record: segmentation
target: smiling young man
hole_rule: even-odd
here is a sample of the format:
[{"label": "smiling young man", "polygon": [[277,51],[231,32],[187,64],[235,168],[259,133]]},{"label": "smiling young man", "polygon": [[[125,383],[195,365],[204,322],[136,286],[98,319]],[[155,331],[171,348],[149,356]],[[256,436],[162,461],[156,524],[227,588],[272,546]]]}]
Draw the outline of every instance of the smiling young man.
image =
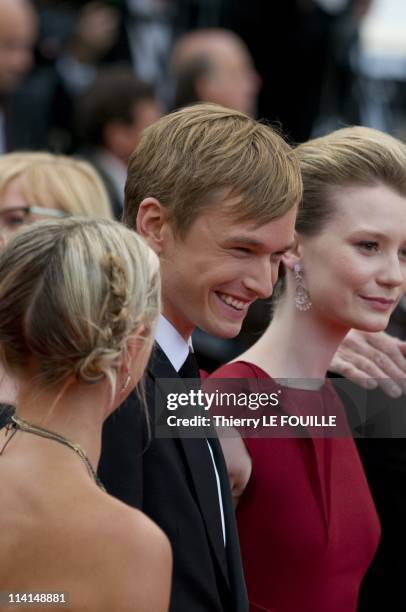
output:
[{"label": "smiling young man", "polygon": [[[297,159],[289,146],[270,128],[241,113],[218,106],[205,104],[186,108],[165,117],[147,129],[130,159],[125,194],[124,221],[142,235],[160,258],[162,281],[162,315],[157,332],[157,348],[148,370],[147,381],[148,409],[153,423],[154,397],[160,379],[186,375],[184,363],[188,358],[191,333],[197,326],[212,335],[229,338],[238,334],[250,304],[257,299],[270,296],[277,276],[280,259],[292,243],[296,211],[303,190]],[[142,426],[139,402],[135,394],[105,425],[100,475],[105,485],[112,494],[142,510],[160,525],[173,544],[174,568],[171,612],[242,612],[248,609],[226,468],[217,439],[148,439]]]}]

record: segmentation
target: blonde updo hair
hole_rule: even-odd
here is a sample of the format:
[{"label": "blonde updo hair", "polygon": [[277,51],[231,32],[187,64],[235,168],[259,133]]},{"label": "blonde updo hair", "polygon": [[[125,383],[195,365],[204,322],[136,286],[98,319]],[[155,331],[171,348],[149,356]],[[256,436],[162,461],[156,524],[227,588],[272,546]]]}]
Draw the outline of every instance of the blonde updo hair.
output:
[{"label": "blonde updo hair", "polygon": [[117,369],[125,356],[130,333],[144,325],[142,336],[152,346],[154,328],[159,311],[160,299],[159,261],[157,257],[140,236],[117,222],[106,219],[95,220],[79,218],[69,218],[64,220],[38,222],[24,229],[11,240],[0,254],[0,338],[1,354],[5,367],[18,376],[25,373],[28,367],[34,363],[36,380],[40,386],[60,385],[70,379],[92,383],[106,377],[110,382],[113,395],[115,391]]},{"label": "blonde updo hair", "polygon": [[55,208],[70,215],[90,217],[112,217],[112,212],[108,194],[100,178],[94,168],[87,162],[66,156],[42,152],[16,152],[0,156],[0,195],[4,190],[10,181],[17,178],[21,178],[21,191],[28,204],[48,208]]},{"label": "blonde updo hair", "polygon": [[300,234],[311,236],[319,233],[325,224],[335,213],[334,196],[340,188],[358,186],[372,186],[382,183],[402,196],[406,196],[406,146],[399,140],[383,132],[367,127],[355,126],[340,129],[322,137],[311,140],[298,146],[295,150],[299,160],[303,183],[303,203],[299,208],[296,224],[296,231]]}]

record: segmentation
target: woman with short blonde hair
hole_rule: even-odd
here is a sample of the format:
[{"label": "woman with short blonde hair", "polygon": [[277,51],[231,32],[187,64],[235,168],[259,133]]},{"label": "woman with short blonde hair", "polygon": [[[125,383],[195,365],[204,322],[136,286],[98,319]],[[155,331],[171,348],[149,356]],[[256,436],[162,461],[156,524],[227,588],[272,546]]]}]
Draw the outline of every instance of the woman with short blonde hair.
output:
[{"label": "woman with short blonde hair", "polygon": [[8,234],[13,233],[21,226],[39,219],[59,217],[70,215],[89,217],[112,217],[110,201],[104,185],[94,168],[87,162],[66,156],[42,152],[16,152],[0,156],[0,228]]}]

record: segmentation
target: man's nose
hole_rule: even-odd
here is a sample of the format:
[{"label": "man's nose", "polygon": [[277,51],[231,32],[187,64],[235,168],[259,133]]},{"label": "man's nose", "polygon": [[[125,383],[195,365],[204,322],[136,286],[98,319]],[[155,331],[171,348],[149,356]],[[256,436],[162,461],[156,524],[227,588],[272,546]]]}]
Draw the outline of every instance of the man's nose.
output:
[{"label": "man's nose", "polygon": [[272,294],[278,275],[278,265],[270,261],[269,257],[268,257],[262,261],[257,261],[252,264],[251,268],[244,281],[245,287],[258,298],[263,299],[269,298]]}]

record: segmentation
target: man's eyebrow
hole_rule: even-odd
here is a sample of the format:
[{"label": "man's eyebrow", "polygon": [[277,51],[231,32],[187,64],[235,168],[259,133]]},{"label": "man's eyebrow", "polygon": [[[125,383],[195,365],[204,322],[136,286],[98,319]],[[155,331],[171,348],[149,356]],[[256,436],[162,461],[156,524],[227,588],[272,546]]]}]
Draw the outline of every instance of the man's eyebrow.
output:
[{"label": "man's eyebrow", "polygon": [[292,242],[278,250],[277,252],[280,253],[284,253],[288,251],[294,246],[294,242],[292,240]]},{"label": "man's eyebrow", "polygon": [[[248,246],[254,248],[266,250],[266,244],[254,238],[242,235],[234,235],[236,236],[231,236],[226,239],[226,244],[232,244],[236,243],[240,245]],[[288,245],[282,247],[276,252],[285,252],[292,248],[294,243],[292,240]]]}]

